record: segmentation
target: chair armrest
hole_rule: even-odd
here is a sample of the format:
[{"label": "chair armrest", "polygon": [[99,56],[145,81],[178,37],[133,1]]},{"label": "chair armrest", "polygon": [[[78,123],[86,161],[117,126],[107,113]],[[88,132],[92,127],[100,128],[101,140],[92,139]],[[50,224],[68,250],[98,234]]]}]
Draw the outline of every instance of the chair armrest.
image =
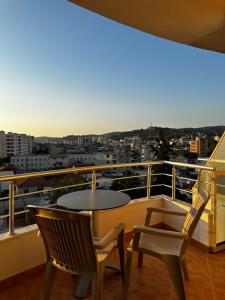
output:
[{"label": "chair armrest", "polygon": [[162,236],[170,238],[180,239],[182,240],[190,238],[188,237],[190,236],[186,233],[171,231],[158,229],[144,226],[140,225],[141,226],[137,225],[139,226],[134,226],[133,229],[134,234],[138,234],[143,233],[155,235]]},{"label": "chair armrest", "polygon": [[111,242],[118,237],[120,233],[124,231],[125,225],[126,224],[120,223],[115,227],[101,239],[99,241],[95,241],[94,243],[94,247],[99,250],[101,250],[107,247]]},{"label": "chair armrest", "polygon": [[148,207],[147,209],[147,213],[145,221],[145,226],[149,226],[150,225],[151,217],[153,212],[167,214],[179,216],[186,216],[187,214],[187,212],[181,212],[167,209],[161,208]]},{"label": "chair armrest", "polygon": [[150,213],[154,212],[168,214],[180,216],[186,216],[187,214],[187,212],[181,212],[167,209],[161,208],[148,207],[147,209],[148,213]]}]

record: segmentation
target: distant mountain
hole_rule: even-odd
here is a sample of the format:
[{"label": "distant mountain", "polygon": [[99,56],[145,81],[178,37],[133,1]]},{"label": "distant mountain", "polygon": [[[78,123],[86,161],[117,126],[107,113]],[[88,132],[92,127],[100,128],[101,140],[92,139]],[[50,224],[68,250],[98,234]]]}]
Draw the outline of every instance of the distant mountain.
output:
[{"label": "distant mountain", "polygon": [[179,137],[188,135],[197,136],[198,134],[212,136],[218,135],[221,136],[225,130],[225,126],[220,125],[222,126],[210,126],[195,128],[178,128],[180,129],[175,128],[161,127],[157,127],[151,126],[145,129],[138,129],[130,131],[118,132],[114,132],[103,134],[107,137],[116,140],[123,139],[126,137],[131,137],[138,136],[145,140],[148,139],[154,138],[158,136],[162,133],[167,138],[173,138],[171,137],[179,138]]},{"label": "distant mountain", "polygon": [[[188,136],[192,135],[193,137],[199,135],[197,134],[212,136],[218,135],[221,136],[225,130],[225,126],[221,125],[222,126],[210,126],[195,128],[177,128],[159,127],[151,126],[145,129],[137,129],[129,131],[110,132],[101,135],[105,137],[117,140],[122,139],[126,137],[131,137],[138,136],[145,140],[154,138],[160,136],[161,132],[167,138],[173,138],[171,137],[179,138],[179,137],[188,135]],[[47,139],[62,139],[59,137],[52,137],[43,136],[39,137],[35,137],[35,141],[37,141]],[[78,137],[78,135],[69,135],[65,137],[63,138],[71,138]],[[96,134],[89,134],[87,135],[82,135],[85,136],[99,136]]]}]

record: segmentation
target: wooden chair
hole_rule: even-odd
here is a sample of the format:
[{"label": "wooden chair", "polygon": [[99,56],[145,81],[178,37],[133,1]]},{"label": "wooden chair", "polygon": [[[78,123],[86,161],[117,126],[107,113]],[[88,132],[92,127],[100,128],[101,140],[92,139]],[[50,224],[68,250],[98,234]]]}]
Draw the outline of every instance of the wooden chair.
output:
[{"label": "wooden chair", "polygon": [[[133,238],[127,250],[127,257],[125,275],[125,300],[128,296],[128,292],[132,259],[132,251],[138,251],[138,267],[142,266],[143,260],[143,254],[148,254],[156,257],[162,260],[166,265],[168,272],[171,277],[175,290],[180,300],[186,300],[182,274],[183,272],[185,279],[188,279],[188,274],[185,259],[185,253],[197,224],[204,210],[209,199],[209,193],[205,191],[201,190],[198,194],[193,204],[188,212],[181,212],[160,208],[153,208],[151,207],[147,208],[147,213],[145,222],[145,226],[134,226],[133,231]],[[178,232],[151,228],[150,225],[151,216],[153,212],[181,216],[185,216],[185,220],[183,226],[182,231]]]},{"label": "wooden chair", "polygon": [[124,277],[124,224],[120,224],[112,229],[106,236],[101,239],[92,236],[90,215],[79,213],[70,212],[63,210],[33,206],[29,205],[28,207],[38,226],[44,242],[47,256],[47,262],[43,296],[43,300],[49,300],[57,268],[58,269],[73,274],[82,275],[92,275],[92,300],[98,300],[102,299],[102,289],[104,269],[106,261],[110,256],[114,250],[118,247],[119,251],[122,277]]}]

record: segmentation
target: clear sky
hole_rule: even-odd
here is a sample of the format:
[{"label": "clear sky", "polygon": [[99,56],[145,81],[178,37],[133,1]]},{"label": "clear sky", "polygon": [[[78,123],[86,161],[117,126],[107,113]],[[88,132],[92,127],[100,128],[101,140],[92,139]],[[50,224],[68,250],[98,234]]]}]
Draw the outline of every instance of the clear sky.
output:
[{"label": "clear sky", "polygon": [[76,6],[64,0],[0,0],[0,130],[26,133],[36,135],[61,136],[69,134],[103,133],[111,131],[128,130],[147,127],[151,125],[174,127],[195,127],[209,125],[225,125],[225,55],[182,45],[158,38],[111,21]]}]

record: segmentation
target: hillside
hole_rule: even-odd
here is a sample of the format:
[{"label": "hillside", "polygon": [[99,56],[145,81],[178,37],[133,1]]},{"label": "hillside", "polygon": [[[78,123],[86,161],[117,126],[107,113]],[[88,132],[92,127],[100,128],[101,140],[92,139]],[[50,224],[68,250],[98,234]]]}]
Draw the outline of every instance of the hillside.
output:
[{"label": "hillside", "polygon": [[117,140],[122,139],[126,137],[131,137],[138,136],[145,140],[160,136],[161,131],[166,138],[176,137],[178,138],[182,136],[190,135],[195,136],[199,134],[207,135],[209,136],[213,136],[217,135],[221,136],[222,134],[225,130],[225,126],[210,126],[195,128],[181,128],[179,129],[175,128],[171,128],[155,127],[151,126],[146,129],[138,129],[130,131],[120,132],[115,132],[104,134],[109,138]]}]

